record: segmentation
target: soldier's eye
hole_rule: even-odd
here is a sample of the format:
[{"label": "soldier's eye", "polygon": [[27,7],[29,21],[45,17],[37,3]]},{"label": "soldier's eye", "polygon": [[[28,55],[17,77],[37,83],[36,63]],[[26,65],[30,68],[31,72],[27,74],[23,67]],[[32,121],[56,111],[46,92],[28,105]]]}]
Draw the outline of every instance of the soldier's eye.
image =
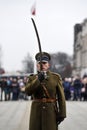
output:
[{"label": "soldier's eye", "polygon": [[46,64],[48,62],[42,62],[42,64]]}]

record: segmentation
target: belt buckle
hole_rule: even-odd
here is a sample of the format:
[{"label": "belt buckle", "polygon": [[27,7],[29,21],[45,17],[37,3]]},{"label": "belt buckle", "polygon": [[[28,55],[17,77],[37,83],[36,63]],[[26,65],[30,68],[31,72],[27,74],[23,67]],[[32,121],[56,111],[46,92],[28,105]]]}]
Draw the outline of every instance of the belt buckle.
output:
[{"label": "belt buckle", "polygon": [[48,100],[45,98],[42,99],[44,103],[45,102]]}]

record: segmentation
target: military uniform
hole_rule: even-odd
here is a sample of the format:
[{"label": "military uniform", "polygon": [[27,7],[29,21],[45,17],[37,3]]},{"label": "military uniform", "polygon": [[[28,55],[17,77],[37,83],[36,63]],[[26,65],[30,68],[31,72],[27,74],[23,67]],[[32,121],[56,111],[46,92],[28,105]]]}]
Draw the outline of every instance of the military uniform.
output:
[{"label": "military uniform", "polygon": [[[60,75],[54,73],[50,71],[47,71],[47,78],[42,81],[42,83],[38,80],[37,75],[38,74],[31,76],[29,76],[29,79],[25,89],[25,91],[28,95],[32,95],[33,96],[33,100],[31,108],[30,120],[29,125],[29,130],[55,130],[59,129],[57,127],[56,119],[55,104],[56,101],[53,101],[56,99],[56,95],[57,95],[58,109],[58,115],[57,115],[59,119],[61,118],[65,118],[66,116],[66,106],[64,92],[62,85],[62,81]],[[43,88],[43,84],[45,86],[50,96],[50,100]]]}]

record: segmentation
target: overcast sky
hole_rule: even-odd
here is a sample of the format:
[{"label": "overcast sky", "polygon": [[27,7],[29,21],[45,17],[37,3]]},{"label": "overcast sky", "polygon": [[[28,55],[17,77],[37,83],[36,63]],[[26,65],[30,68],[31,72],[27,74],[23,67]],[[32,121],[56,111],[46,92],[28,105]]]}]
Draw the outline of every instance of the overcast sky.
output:
[{"label": "overcast sky", "polygon": [[[19,70],[23,69],[22,68],[22,61],[27,54],[28,52],[34,59],[34,55],[38,52],[38,45],[36,36],[31,19],[31,15],[30,13],[31,7],[34,1],[35,0],[0,0],[0,45],[2,46],[3,58],[2,56],[3,67],[4,67],[6,71]],[[46,51],[50,53],[60,52],[64,52],[69,54],[70,55],[74,54],[73,53],[73,28],[76,23],[82,23],[85,18],[87,18],[87,0],[36,0],[36,15],[35,20],[38,30],[41,42],[43,52],[44,51]]]}]

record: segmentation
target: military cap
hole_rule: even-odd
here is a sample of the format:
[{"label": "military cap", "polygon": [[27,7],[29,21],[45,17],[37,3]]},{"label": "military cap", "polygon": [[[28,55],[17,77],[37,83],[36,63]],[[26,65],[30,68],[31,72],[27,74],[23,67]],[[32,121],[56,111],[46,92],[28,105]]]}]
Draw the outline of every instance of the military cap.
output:
[{"label": "military cap", "polygon": [[46,53],[48,52],[43,52],[41,53],[37,53],[35,57],[35,60],[36,58],[37,62],[40,62],[40,58],[42,62],[49,62],[51,59],[50,54]]}]

